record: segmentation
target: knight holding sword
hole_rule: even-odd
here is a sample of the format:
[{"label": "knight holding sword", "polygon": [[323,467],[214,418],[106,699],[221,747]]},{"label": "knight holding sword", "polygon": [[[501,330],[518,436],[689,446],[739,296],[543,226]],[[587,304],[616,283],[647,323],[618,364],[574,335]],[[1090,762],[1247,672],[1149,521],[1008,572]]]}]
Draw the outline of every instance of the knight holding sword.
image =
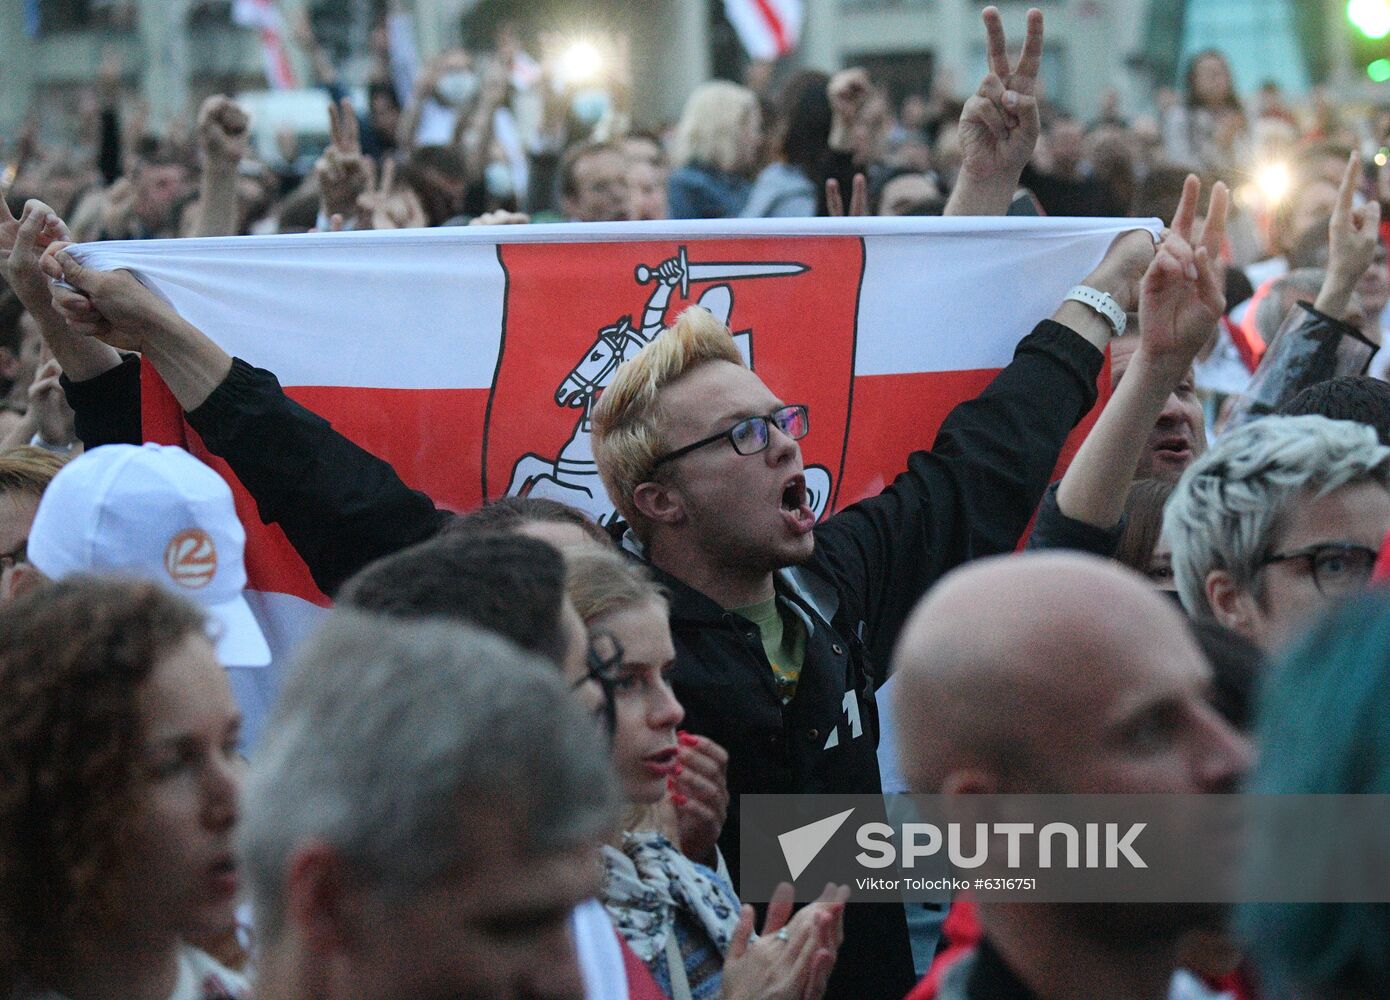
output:
[{"label": "knight holding sword", "polygon": [[[526,452],[515,463],[507,494],[553,498],[586,511],[603,525],[616,513],[603,489],[592,457],[590,413],[601,391],[608,385],[619,366],[645,348],[666,326],[666,313],[673,290],[678,286],[687,297],[691,281],[715,281],[796,275],[810,270],[805,264],[777,262],[690,263],[685,245],[674,256],[653,267],[639,265],[635,271],[638,284],[656,283],[643,310],[640,327],[634,330],[631,317],[626,315],[599,331],[597,337],[561,381],[554,394],[555,405],[583,410],[571,435],[554,458],[535,452]],[[728,283],[707,288],[696,303],[727,325],[733,306],[733,296]],[[829,497],[829,471],[814,467],[808,470],[809,487],[818,516]],[[732,335],[746,361],[751,362],[750,331],[741,331]]]}]

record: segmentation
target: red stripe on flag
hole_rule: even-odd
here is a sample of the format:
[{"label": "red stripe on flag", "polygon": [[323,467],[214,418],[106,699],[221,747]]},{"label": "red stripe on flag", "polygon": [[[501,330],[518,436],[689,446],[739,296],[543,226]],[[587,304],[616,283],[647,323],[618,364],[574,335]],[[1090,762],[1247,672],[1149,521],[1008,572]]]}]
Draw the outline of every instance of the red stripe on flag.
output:
[{"label": "red stripe on flag", "polygon": [[170,391],[149,365],[142,365],[142,429],[145,440],[184,448],[218,472],[231,487],[238,517],[245,529],[247,537],[245,560],[249,589],[286,593],[322,606],[330,603],[314,583],[311,574],[278,526],[264,524],[254,501],[224,462],[209,452],[198,435],[183,419],[182,410]]},{"label": "red stripe on flag", "polygon": [[754,5],[765,22],[768,29],[773,36],[777,46],[778,55],[784,55],[792,49],[788,40],[785,27],[779,15],[768,0],[753,0]]},{"label": "red stripe on flag", "polygon": [[264,27],[260,33],[267,66],[267,73],[271,86],[277,89],[293,89],[297,84],[278,29],[273,27]]},{"label": "red stripe on flag", "polygon": [[340,432],[390,464],[408,485],[429,494],[438,505],[453,510],[471,510],[481,505],[481,451],[489,393],[489,389],[391,389],[300,386],[286,388],[286,394],[329,421]]},{"label": "red stripe on flag", "polygon": [[[405,390],[334,387],[290,387],[287,394],[330,421],[336,429],[394,467],[405,483],[430,495],[440,507],[469,511],[481,504],[482,447],[489,390]],[[963,371],[855,377],[852,417],[843,470],[836,488],[837,509],[878,492],[903,470],[908,453],[931,447],[941,423],[955,405],[982,392],[998,370]],[[143,419],[146,439],[185,447],[214,468],[231,483],[239,516],[248,531],[247,567],[250,589],[289,594],[326,607],[328,603],[279,527],[263,525],[254,502],[224,463],[209,454],[195,432],[184,423],[179,405],[147,365],[144,371]],[[1099,405],[1070,436],[1054,476],[1059,478],[1100,410]],[[1105,372],[1101,376],[1102,400],[1110,394]]]},{"label": "red stripe on flag", "polygon": [[[469,510],[481,505],[481,446],[489,390],[402,390],[331,387],[290,387],[286,394],[331,422],[338,431],[393,466],[405,483],[430,495],[441,506],[456,510]],[[214,468],[231,486],[239,517],[247,532],[246,564],[249,589],[288,594],[322,606],[330,603],[314,583],[308,570],[278,526],[263,524],[256,504],[225,463],[208,452],[198,435],[184,422],[181,407],[150,366],[142,366],[142,420],[145,440],[183,447]]]},{"label": "red stripe on flag", "polygon": [[[959,402],[978,396],[993,379],[999,370],[971,370],[963,371],[867,376],[855,377],[851,428],[837,501],[837,510],[882,491],[905,468],[907,456],[914,450],[931,449],[942,421]],[[1099,402],[1067,439],[1052,477],[1060,479],[1102,409]],[[1104,366],[1097,383],[1102,403],[1110,397],[1108,366]]]}]

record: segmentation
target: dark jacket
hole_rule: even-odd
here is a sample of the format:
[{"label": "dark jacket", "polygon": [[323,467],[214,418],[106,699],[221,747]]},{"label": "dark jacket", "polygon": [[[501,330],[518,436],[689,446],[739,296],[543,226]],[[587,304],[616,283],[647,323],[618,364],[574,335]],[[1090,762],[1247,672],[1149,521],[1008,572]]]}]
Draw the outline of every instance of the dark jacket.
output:
[{"label": "dark jacket", "polygon": [[[739,793],[877,793],[880,789],[876,755],[878,728],[873,689],[885,678],[891,646],[918,597],[943,573],[972,558],[1011,551],[1029,522],[1069,432],[1094,403],[1102,354],[1072,331],[1046,320],[1020,343],[1014,359],[979,397],[958,405],[943,422],[932,450],[912,453],[906,470],[887,489],[830,517],[816,529],[816,551],[809,564],[778,574],[778,592],[809,624],[804,662],[795,698],[782,706],[756,627],[668,574],[659,574],[672,593],[671,623],[678,654],[672,682],[686,712],[686,728],[713,738],[729,751],[730,816],[720,843],[733,872],[737,873]],[[225,459],[258,504],[263,520],[278,522],[326,594],[371,560],[432,535],[450,515],[402,483],[390,466],[335,433],[327,422],[285,396],[273,375],[237,360],[225,381],[187,418],[210,451]],[[897,904],[851,907],[830,996],[901,998],[914,980],[903,909]],[[130,361],[109,375],[107,406],[138,389],[138,372]],[[72,395],[74,406],[94,404],[96,389],[90,382]]]},{"label": "dark jacket", "polygon": [[1018,977],[993,947],[987,939],[982,939],[974,952],[962,958],[943,974],[935,1000],[1036,1000],[1036,995]]},{"label": "dark jacket", "polygon": [[1115,526],[1107,530],[1067,516],[1061,511],[1057,498],[1060,481],[1049,486],[1038,509],[1032,530],[1026,544],[1027,550],[1075,550],[1109,558],[1114,557],[1127,523],[1127,518],[1123,513]]},{"label": "dark jacket", "polygon": [[705,164],[692,163],[678,168],[671,173],[668,182],[668,206],[670,218],[678,220],[689,219],[737,218],[748,198],[752,185],[748,178],[723,171]]}]

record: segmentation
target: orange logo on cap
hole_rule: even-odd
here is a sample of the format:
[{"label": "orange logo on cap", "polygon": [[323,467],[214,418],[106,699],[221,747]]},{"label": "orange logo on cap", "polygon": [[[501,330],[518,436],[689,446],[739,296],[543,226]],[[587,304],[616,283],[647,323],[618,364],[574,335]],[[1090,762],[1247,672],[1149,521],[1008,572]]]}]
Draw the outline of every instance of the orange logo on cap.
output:
[{"label": "orange logo on cap", "polygon": [[199,589],[211,583],[215,575],[217,567],[217,555],[213,539],[202,528],[191,528],[180,532],[171,539],[165,551],[164,560],[166,570],[176,584],[189,589]]}]

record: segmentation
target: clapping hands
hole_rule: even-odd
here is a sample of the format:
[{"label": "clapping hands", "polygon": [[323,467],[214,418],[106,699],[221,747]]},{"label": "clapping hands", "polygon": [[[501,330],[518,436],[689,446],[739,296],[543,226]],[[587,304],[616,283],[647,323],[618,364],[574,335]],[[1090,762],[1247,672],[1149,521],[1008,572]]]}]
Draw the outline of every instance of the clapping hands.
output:
[{"label": "clapping hands", "polygon": [[827,885],[820,898],[792,916],[793,890],[789,883],[781,883],[769,904],[761,935],[753,940],[754,913],[752,906],[744,906],[725,960],[721,1000],[818,1000],[824,993],[843,938],[843,913],[849,893],[848,886]]}]

